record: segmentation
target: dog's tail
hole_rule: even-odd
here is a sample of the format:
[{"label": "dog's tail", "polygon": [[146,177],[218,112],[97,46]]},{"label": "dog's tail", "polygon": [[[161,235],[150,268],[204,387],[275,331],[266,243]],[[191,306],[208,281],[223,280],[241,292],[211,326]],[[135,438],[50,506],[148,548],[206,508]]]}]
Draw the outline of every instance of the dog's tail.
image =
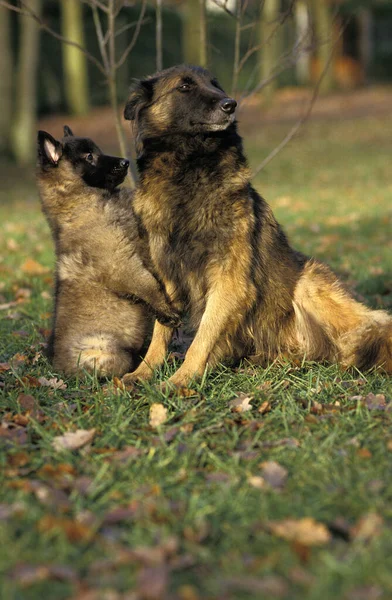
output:
[{"label": "dog's tail", "polygon": [[360,371],[378,367],[392,374],[392,316],[383,311],[372,310],[354,299],[345,289],[333,273],[325,265],[309,259],[295,289],[293,305],[295,313],[295,340],[302,354],[311,360],[321,360],[336,361],[346,367],[357,367]]}]

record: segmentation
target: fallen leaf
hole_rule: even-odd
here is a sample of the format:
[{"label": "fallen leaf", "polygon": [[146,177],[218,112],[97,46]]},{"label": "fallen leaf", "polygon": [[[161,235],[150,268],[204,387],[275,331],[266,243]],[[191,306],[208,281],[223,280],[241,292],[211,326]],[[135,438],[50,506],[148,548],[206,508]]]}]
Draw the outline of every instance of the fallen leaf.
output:
[{"label": "fallen leaf", "polygon": [[254,397],[240,392],[236,398],[229,402],[229,408],[234,412],[241,413],[252,409],[251,401]]},{"label": "fallen leaf", "polygon": [[34,481],[30,481],[31,488],[34,494],[39,501],[45,506],[49,508],[54,508],[58,509],[62,511],[67,511],[71,506],[70,502],[66,494],[61,490],[53,488],[49,486],[38,481],[32,480]]},{"label": "fallen leaf", "polygon": [[224,472],[213,472],[211,473],[207,473],[205,477],[207,481],[211,482],[212,483],[225,483],[230,481],[231,479],[230,475]]},{"label": "fallen leaf", "polygon": [[[273,575],[268,575],[264,577],[254,577],[246,575],[248,576],[240,576],[227,578],[221,582],[227,590],[231,592],[233,588],[238,590],[242,590],[249,593],[253,594],[253,597],[262,598],[266,596],[271,597],[286,597],[288,590],[287,582],[281,577]],[[232,597],[231,595],[223,597]]]},{"label": "fallen leaf", "polygon": [[62,531],[66,536],[70,542],[82,542],[92,537],[93,533],[91,529],[84,524],[70,518],[62,517],[58,517],[51,515],[45,515],[37,523],[38,530],[43,533],[55,530]]},{"label": "fallen leaf", "polygon": [[74,432],[67,432],[61,436],[57,436],[53,439],[52,444],[56,451],[66,450],[73,450],[78,449],[84,446],[92,441],[94,437],[96,432],[95,428],[88,430],[77,430]]},{"label": "fallen leaf", "polygon": [[16,353],[11,359],[11,363],[13,368],[17,368],[23,365],[27,362],[28,362],[28,357],[25,355],[18,353]]},{"label": "fallen leaf", "polygon": [[153,403],[150,408],[149,415],[149,422],[151,427],[156,428],[166,422],[167,418],[167,409],[160,403]]},{"label": "fallen leaf", "polygon": [[288,475],[288,471],[278,463],[275,461],[266,461],[262,462],[260,466],[262,471],[262,475],[264,479],[271,487],[275,489],[279,489],[283,488],[286,482]]},{"label": "fallen leaf", "polygon": [[36,275],[42,275],[47,273],[51,270],[47,267],[45,267],[33,259],[32,258],[28,258],[22,265],[21,267],[21,271],[26,274],[29,275],[35,276]]},{"label": "fallen leaf", "polygon": [[360,458],[365,458],[365,459],[373,457],[371,451],[367,448],[359,448],[356,453]]},{"label": "fallen leaf", "polygon": [[261,489],[265,487],[265,480],[263,477],[259,476],[249,476],[247,482],[253,487],[258,488],[256,489]]},{"label": "fallen leaf", "polygon": [[385,597],[383,590],[380,586],[376,585],[366,585],[368,586],[358,587],[354,588],[348,592],[345,596],[346,600],[378,600],[383,597]]},{"label": "fallen leaf", "polygon": [[382,517],[376,513],[370,512],[362,517],[358,522],[351,530],[352,537],[356,540],[365,543],[369,542],[373,538],[379,535],[383,531],[383,527],[384,521]]},{"label": "fallen leaf", "polygon": [[323,545],[329,542],[331,538],[331,534],[330,533],[325,525],[316,521],[311,517],[306,517],[298,520],[288,518],[281,521],[277,521],[268,523],[268,529],[276,536],[291,542],[295,542],[305,546],[316,546]]},{"label": "fallen leaf", "polygon": [[139,600],[161,600],[165,597],[169,581],[168,572],[168,567],[165,565],[159,565],[151,567],[143,567],[138,575],[136,589]]},{"label": "fallen leaf", "polygon": [[392,451],[392,439],[391,439],[387,441],[387,447],[388,451]]},{"label": "fallen leaf", "polygon": [[264,401],[259,408],[258,411],[260,414],[264,414],[268,412],[270,412],[271,408],[270,402],[266,401]]},{"label": "fallen leaf", "polygon": [[0,362],[0,372],[6,372],[10,370],[11,370],[11,365],[9,363],[5,362]]},{"label": "fallen leaf", "polygon": [[17,398],[17,402],[19,403],[20,407],[23,411],[33,411],[38,405],[37,400],[31,395],[21,393]]},{"label": "fallen leaf", "polygon": [[370,410],[385,410],[387,406],[386,400],[384,394],[377,394],[369,393],[365,398],[364,403],[365,401],[365,406]]},{"label": "fallen leaf", "polygon": [[138,458],[143,455],[145,451],[139,448],[132,446],[125,446],[122,450],[113,452],[109,457],[108,460],[114,460],[123,463],[127,462],[129,460]]},{"label": "fallen leaf", "polygon": [[49,387],[55,390],[63,390],[67,389],[67,386],[62,379],[58,380],[58,378],[54,377],[48,380],[48,379],[44,377],[39,377],[38,380],[39,384],[44,387]]}]

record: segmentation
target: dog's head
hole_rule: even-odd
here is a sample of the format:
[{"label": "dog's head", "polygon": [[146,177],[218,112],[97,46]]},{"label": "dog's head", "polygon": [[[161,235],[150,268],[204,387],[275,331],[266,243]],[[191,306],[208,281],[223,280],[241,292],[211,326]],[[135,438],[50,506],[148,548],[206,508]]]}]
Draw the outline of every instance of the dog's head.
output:
[{"label": "dog's head", "polygon": [[129,160],[103,154],[99,147],[90,138],[76,137],[68,126],[64,126],[64,136],[60,142],[45,131],[38,131],[38,159],[37,163],[38,169],[42,173],[57,169],[60,177],[61,166],[67,166],[67,172],[71,171],[71,175],[81,179],[89,186],[103,189],[112,190],[123,182],[126,176],[129,164]]},{"label": "dog's head", "polygon": [[235,122],[236,101],[228,96],[221,87],[216,79],[206,70],[200,67],[188,66],[177,66],[158,73],[146,79],[138,81],[132,87],[124,112],[125,119],[135,122],[139,134],[143,137],[152,137],[170,134],[193,134],[223,131]]}]

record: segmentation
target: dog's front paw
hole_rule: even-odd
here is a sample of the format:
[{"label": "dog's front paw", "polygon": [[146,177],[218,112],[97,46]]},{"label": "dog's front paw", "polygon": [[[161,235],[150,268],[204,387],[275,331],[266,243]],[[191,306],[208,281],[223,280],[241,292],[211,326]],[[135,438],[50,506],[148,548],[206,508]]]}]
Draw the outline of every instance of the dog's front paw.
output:
[{"label": "dog's front paw", "polygon": [[136,383],[144,380],[145,381],[151,379],[153,375],[153,370],[143,363],[133,372],[127,373],[122,377],[122,381],[125,386],[131,386]]}]

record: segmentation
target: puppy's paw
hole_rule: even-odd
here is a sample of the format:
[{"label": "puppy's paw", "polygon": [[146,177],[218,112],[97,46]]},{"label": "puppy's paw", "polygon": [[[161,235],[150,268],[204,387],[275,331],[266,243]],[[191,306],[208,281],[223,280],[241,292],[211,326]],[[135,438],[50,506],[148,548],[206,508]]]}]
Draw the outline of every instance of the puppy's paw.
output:
[{"label": "puppy's paw", "polygon": [[167,327],[173,328],[177,328],[181,326],[182,325],[181,316],[180,314],[175,311],[171,311],[170,313],[156,313],[156,318],[159,323]]}]

